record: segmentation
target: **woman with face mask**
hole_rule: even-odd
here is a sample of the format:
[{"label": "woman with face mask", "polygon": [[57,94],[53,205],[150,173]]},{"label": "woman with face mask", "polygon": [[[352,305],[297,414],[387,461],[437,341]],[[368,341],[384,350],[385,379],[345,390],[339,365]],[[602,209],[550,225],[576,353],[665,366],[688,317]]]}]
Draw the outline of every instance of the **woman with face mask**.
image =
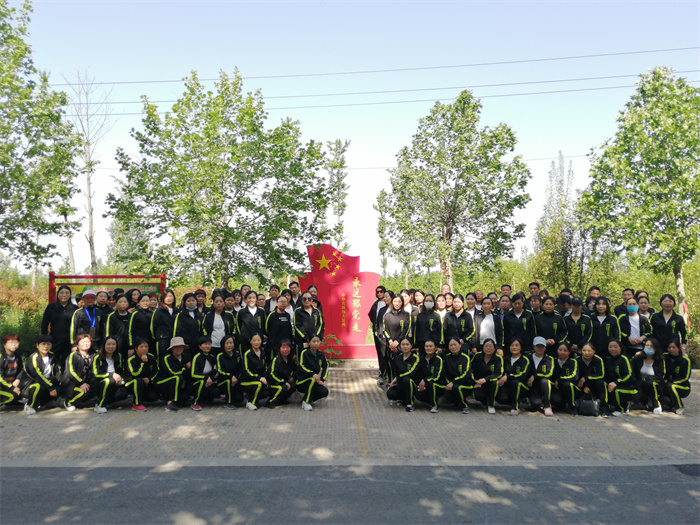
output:
[{"label": "woman with face mask", "polygon": [[662,413],[662,408],[660,402],[660,397],[662,393],[662,384],[665,374],[665,363],[662,350],[658,341],[652,337],[646,340],[642,352],[634,356],[631,361],[632,372],[638,391],[635,401],[635,405],[640,404],[645,408],[652,410],[654,414],[658,415]]},{"label": "woman with face mask", "polygon": [[424,355],[424,345],[427,340],[437,341],[440,345],[443,335],[443,324],[439,315],[435,310],[435,300],[433,294],[427,294],[424,299],[420,312],[416,318],[413,341],[414,341],[414,348],[418,348],[420,355]]},{"label": "woman with face mask", "polygon": [[629,298],[626,304],[627,314],[620,316],[618,320],[620,328],[621,339],[625,353],[629,359],[636,354],[642,351],[645,343],[651,335],[651,326],[648,320],[639,315],[637,301],[633,298]]}]

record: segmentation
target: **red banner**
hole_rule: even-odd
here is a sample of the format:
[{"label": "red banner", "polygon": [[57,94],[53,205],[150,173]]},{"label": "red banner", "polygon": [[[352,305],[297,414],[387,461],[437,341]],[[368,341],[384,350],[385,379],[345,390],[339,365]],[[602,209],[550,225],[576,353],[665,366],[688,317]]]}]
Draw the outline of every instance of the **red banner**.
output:
[{"label": "red banner", "polygon": [[380,275],[373,272],[359,272],[360,257],[346,255],[329,244],[308,246],[309,259],[312,270],[299,280],[301,289],[305,290],[313,284],[317,287],[325,322],[326,341],[332,340],[329,335],[335,336],[340,343],[332,347],[342,353],[331,357],[343,358],[377,357],[373,345],[365,345],[369,323],[368,313],[375,300],[375,290],[379,283]]}]

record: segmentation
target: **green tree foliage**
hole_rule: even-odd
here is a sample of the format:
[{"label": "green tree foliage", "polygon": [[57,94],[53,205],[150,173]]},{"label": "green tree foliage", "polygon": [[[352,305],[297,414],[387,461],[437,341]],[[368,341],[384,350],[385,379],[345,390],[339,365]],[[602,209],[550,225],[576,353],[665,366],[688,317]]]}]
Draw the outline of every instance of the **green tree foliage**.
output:
[{"label": "green tree foliage", "polygon": [[326,143],[329,151],[329,157],[326,163],[326,169],[329,174],[330,205],[336,220],[333,235],[334,246],[343,252],[347,252],[350,247],[345,237],[343,217],[347,207],[347,198],[349,186],[346,182],[347,174],[347,167],[345,155],[350,144],[350,141],[344,141],[338,139]]},{"label": "green tree foliage", "polygon": [[125,179],[119,196],[111,194],[108,200],[115,219],[129,228],[136,224],[142,226],[152,251],[148,256],[150,263],[166,269],[176,283],[196,268],[203,283],[227,283],[230,277],[252,275],[265,282],[265,275],[287,273],[304,266],[305,245],[326,241],[328,236],[322,222],[329,203],[328,182],[316,172],[324,166],[323,145],[312,140],[302,144],[299,123],[285,118],[276,127],[268,128],[261,92],[243,94],[241,79],[237,71],[231,77],[222,72],[212,91],[206,91],[194,72],[185,82],[185,92],[164,116],[159,115],[155,104],[144,97],[143,130],[130,132],[140,148],[138,157],[133,157],[120,147],[116,155]]},{"label": "green tree foliage", "polygon": [[525,188],[530,177],[529,170],[518,155],[507,161],[517,144],[514,132],[505,124],[480,127],[481,102],[465,89],[452,104],[435,103],[428,116],[420,119],[410,147],[403,148],[397,155],[397,168],[391,170],[391,190],[379,196],[377,207],[385,216],[381,218],[385,229],[380,236],[389,246],[393,257],[403,253],[416,253],[421,266],[431,259],[438,258],[448,283],[452,282],[453,267],[493,267],[498,258],[511,252],[514,240],[523,235],[524,225],[515,223],[513,216],[515,210],[524,207],[529,200]]},{"label": "green tree foliage", "polygon": [[28,267],[32,264],[56,253],[56,246],[41,238],[50,235],[64,235],[76,227],[74,223],[63,220],[63,215],[73,211],[68,204],[76,189],[73,182],[75,175],[73,161],[78,139],[65,119],[66,94],[50,90],[47,75],[38,71],[33,62],[31,49],[26,42],[31,5],[27,2],[19,9],[8,7],[6,0],[0,0],[0,111],[0,249],[8,250]]},{"label": "green tree foliage", "polygon": [[670,69],[661,67],[639,77],[636,90],[617,118],[618,126],[615,138],[604,143],[601,155],[592,154],[591,185],[585,196],[585,206],[588,211],[589,223],[596,237],[608,239],[624,250],[633,262],[655,272],[673,272],[679,303],[685,300],[683,267],[698,251],[700,228],[700,178],[698,174],[700,163],[700,90],[674,75]]}]

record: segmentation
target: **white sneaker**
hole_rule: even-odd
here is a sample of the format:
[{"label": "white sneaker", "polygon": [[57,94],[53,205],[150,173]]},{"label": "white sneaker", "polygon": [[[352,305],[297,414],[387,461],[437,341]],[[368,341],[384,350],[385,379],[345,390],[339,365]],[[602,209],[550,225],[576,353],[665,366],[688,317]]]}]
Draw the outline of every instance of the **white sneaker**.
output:
[{"label": "white sneaker", "polygon": [[519,410],[513,409],[511,409],[510,414],[512,416],[518,416],[519,414]]},{"label": "white sneaker", "polygon": [[438,407],[439,406],[435,405],[431,407],[430,412],[433,413],[438,413]]},{"label": "white sneaker", "polygon": [[97,404],[96,404],[94,408],[94,411],[97,413],[106,413],[107,411],[107,409]]},{"label": "white sneaker", "polygon": [[72,405],[66,405],[66,411],[67,411],[71,412],[76,410],[77,408],[76,406]]},{"label": "white sneaker", "polygon": [[249,401],[248,401],[246,405],[246,408],[251,411],[253,411],[257,410],[257,406]]},{"label": "white sneaker", "polygon": [[653,414],[657,415],[661,415],[663,411],[661,406],[660,408],[660,406],[653,409]]},{"label": "white sneaker", "polygon": [[496,412],[495,407],[491,406],[488,406],[487,409],[488,414],[496,414]]},{"label": "white sneaker", "polygon": [[24,410],[28,415],[32,415],[36,414],[36,410],[29,405],[30,404],[25,404],[24,409]]},{"label": "white sneaker", "polygon": [[612,414],[613,417],[620,417],[624,414],[622,412],[618,411],[613,411]]},{"label": "white sneaker", "polygon": [[675,412],[677,415],[681,415],[681,416],[685,414],[685,409],[684,407],[680,407],[675,410]]},{"label": "white sneaker", "polygon": [[302,406],[303,410],[308,411],[312,411],[313,409],[312,405],[306,402],[307,401],[302,401]]},{"label": "white sneaker", "polygon": [[553,417],[553,411],[551,407],[546,407],[544,410],[544,415],[547,417]]}]

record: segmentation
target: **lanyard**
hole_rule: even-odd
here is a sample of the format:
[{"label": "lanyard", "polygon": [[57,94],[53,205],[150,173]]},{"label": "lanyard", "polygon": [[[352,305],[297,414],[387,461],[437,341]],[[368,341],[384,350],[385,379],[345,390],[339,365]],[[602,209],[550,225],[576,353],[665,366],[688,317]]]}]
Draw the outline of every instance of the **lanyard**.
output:
[{"label": "lanyard", "polygon": [[94,307],[93,309],[93,316],[95,317],[91,317],[87,307],[84,307],[84,310],[90,322],[91,329],[92,327],[93,329],[96,325],[96,312]]}]

